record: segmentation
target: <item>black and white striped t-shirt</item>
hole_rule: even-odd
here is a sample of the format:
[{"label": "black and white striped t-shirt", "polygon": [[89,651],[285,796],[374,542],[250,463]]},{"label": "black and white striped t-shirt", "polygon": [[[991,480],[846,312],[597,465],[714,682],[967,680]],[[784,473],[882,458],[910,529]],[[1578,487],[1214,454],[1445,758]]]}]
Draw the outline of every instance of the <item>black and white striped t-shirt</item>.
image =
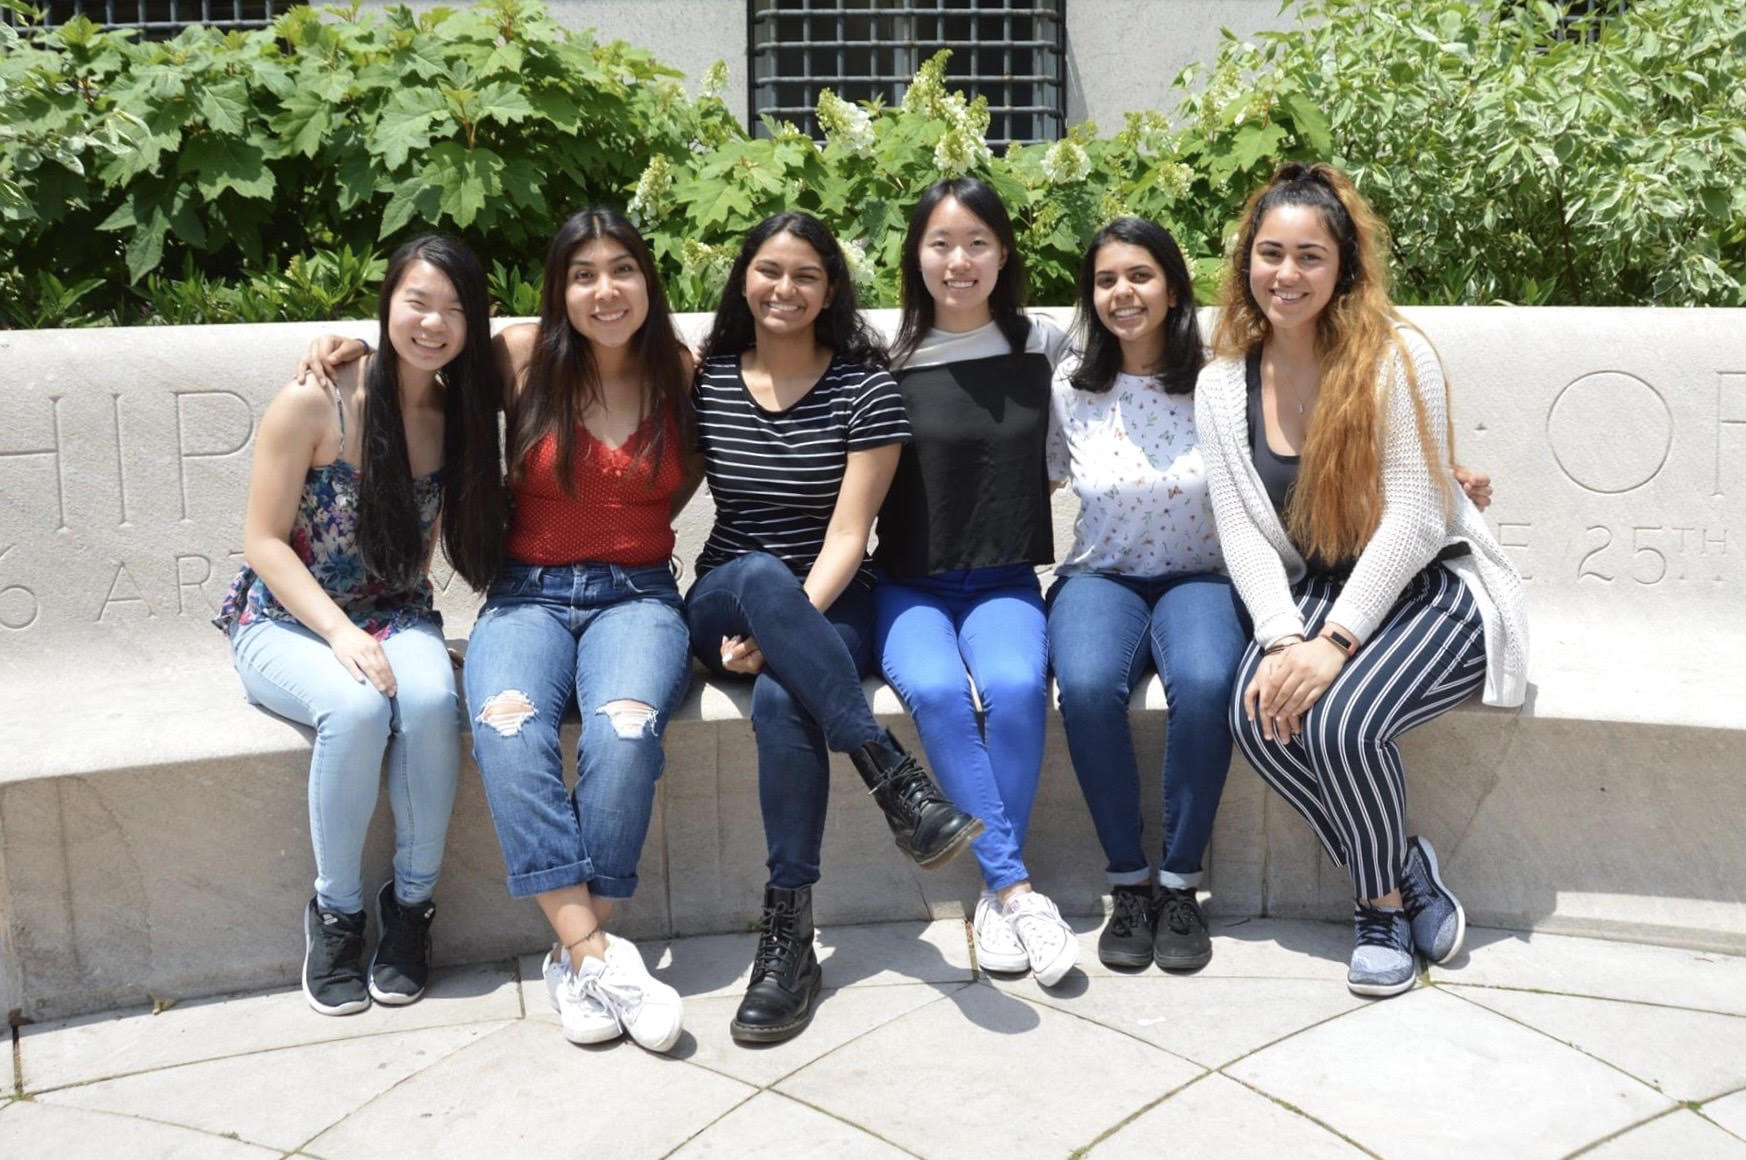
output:
[{"label": "black and white striped t-shirt", "polygon": [[[841,485],[849,453],[907,441],[911,434],[900,391],[885,370],[835,359],[810,391],[786,411],[769,411],[754,402],[741,376],[738,356],[718,356],[703,363],[694,392],[700,448],[705,458],[707,482],[716,508],[716,521],[695,565],[698,576],[747,552],[762,551],[776,556],[804,579],[821,549]],[[873,582],[869,564],[864,560],[856,581],[866,586]]]}]

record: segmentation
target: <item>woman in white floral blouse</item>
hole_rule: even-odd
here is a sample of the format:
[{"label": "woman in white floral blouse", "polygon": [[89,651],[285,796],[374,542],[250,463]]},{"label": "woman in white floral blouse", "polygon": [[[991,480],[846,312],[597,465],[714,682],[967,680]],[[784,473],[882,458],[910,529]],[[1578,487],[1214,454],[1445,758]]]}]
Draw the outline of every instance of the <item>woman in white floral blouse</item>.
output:
[{"label": "woman in white floral blouse", "polygon": [[[1195,894],[1233,746],[1225,714],[1248,633],[1222,563],[1195,426],[1193,388],[1205,358],[1187,266],[1170,233],[1151,221],[1124,216],[1096,234],[1080,268],[1076,327],[1084,356],[1059,368],[1053,385],[1049,453],[1050,478],[1069,482],[1081,502],[1074,543],[1049,596],[1048,641],[1070,753],[1107,860],[1114,908],[1097,946],[1100,959],[1108,965],[1194,970],[1210,961],[1211,944]],[[1144,845],[1139,776],[1128,713],[1130,692],[1154,664],[1162,677],[1170,716],[1164,771],[1164,843],[1156,873],[1157,895]]]}]

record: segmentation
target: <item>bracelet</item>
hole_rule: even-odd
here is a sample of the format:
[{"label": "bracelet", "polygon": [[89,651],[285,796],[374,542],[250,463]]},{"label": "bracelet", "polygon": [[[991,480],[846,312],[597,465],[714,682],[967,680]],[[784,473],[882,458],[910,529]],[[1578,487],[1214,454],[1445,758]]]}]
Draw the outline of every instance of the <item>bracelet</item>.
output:
[{"label": "bracelet", "polygon": [[1278,654],[1289,648],[1305,642],[1300,636],[1296,638],[1277,641],[1263,650],[1264,657]]},{"label": "bracelet", "polygon": [[367,356],[373,353],[374,349],[371,343],[366,339],[358,336],[355,340],[359,342],[363,347],[363,354]]},{"label": "bracelet", "polygon": [[1320,637],[1329,641],[1342,651],[1349,659],[1358,651],[1359,646],[1358,642],[1337,629],[1325,627],[1321,632]]}]

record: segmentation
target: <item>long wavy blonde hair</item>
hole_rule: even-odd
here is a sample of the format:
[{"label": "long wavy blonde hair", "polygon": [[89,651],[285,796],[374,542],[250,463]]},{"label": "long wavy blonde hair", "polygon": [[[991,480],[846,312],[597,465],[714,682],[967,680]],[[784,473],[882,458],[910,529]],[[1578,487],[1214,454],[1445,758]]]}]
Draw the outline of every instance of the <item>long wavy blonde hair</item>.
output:
[{"label": "long wavy blonde hair", "polygon": [[[1316,320],[1316,339],[1321,371],[1318,398],[1301,453],[1300,470],[1285,515],[1286,530],[1302,551],[1329,561],[1352,559],[1362,550],[1380,523],[1383,506],[1381,459],[1386,391],[1378,385],[1384,358],[1399,360],[1406,374],[1422,451],[1433,479],[1439,482],[1446,510],[1451,502],[1449,473],[1432,433],[1413,364],[1398,329],[1407,324],[1388,297],[1386,253],[1390,244],[1386,227],[1344,172],[1324,163],[1288,163],[1248,199],[1221,286],[1221,309],[1213,340],[1216,355],[1242,358],[1269,338],[1271,325],[1249,286],[1254,241],[1265,215],[1279,206],[1298,205],[1315,208],[1337,248],[1337,275],[1333,297]],[[1453,456],[1452,428],[1448,454]]]}]

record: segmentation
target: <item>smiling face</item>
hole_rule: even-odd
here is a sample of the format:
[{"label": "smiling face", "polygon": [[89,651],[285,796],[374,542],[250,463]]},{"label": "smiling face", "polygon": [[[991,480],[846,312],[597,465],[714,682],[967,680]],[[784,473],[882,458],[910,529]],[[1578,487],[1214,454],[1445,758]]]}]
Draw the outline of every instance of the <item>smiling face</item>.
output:
[{"label": "smiling face", "polygon": [[827,275],[824,259],[811,244],[791,233],[777,232],[761,245],[747,266],[744,293],[759,337],[784,337],[810,332],[812,325],[829,302],[833,291]]},{"label": "smiling face", "polygon": [[1162,361],[1166,336],[1163,328],[1168,312],[1176,303],[1159,262],[1146,247],[1119,241],[1109,241],[1100,247],[1095,259],[1093,282],[1093,304],[1099,321],[1121,342],[1125,355],[1137,355],[1124,361],[1149,367]]},{"label": "smiling face", "polygon": [[390,299],[388,338],[403,366],[427,372],[438,371],[456,358],[465,346],[467,333],[465,313],[452,281],[434,265],[423,259],[416,259],[407,265]]},{"label": "smiling face", "polygon": [[1251,295],[1275,330],[1290,330],[1312,325],[1333,298],[1339,275],[1338,243],[1325,225],[1321,211],[1311,206],[1286,204],[1268,211],[1257,227],[1250,251],[1249,287]]},{"label": "smiling face", "polygon": [[616,348],[629,342],[641,328],[649,314],[649,287],[638,261],[623,244],[607,235],[590,240],[572,251],[566,270],[565,297],[566,314],[572,327],[589,342]]},{"label": "smiling face", "polygon": [[949,331],[971,330],[992,320],[988,302],[1008,255],[991,226],[953,197],[946,197],[932,210],[922,234],[918,260],[924,286],[934,302],[934,325]]}]

